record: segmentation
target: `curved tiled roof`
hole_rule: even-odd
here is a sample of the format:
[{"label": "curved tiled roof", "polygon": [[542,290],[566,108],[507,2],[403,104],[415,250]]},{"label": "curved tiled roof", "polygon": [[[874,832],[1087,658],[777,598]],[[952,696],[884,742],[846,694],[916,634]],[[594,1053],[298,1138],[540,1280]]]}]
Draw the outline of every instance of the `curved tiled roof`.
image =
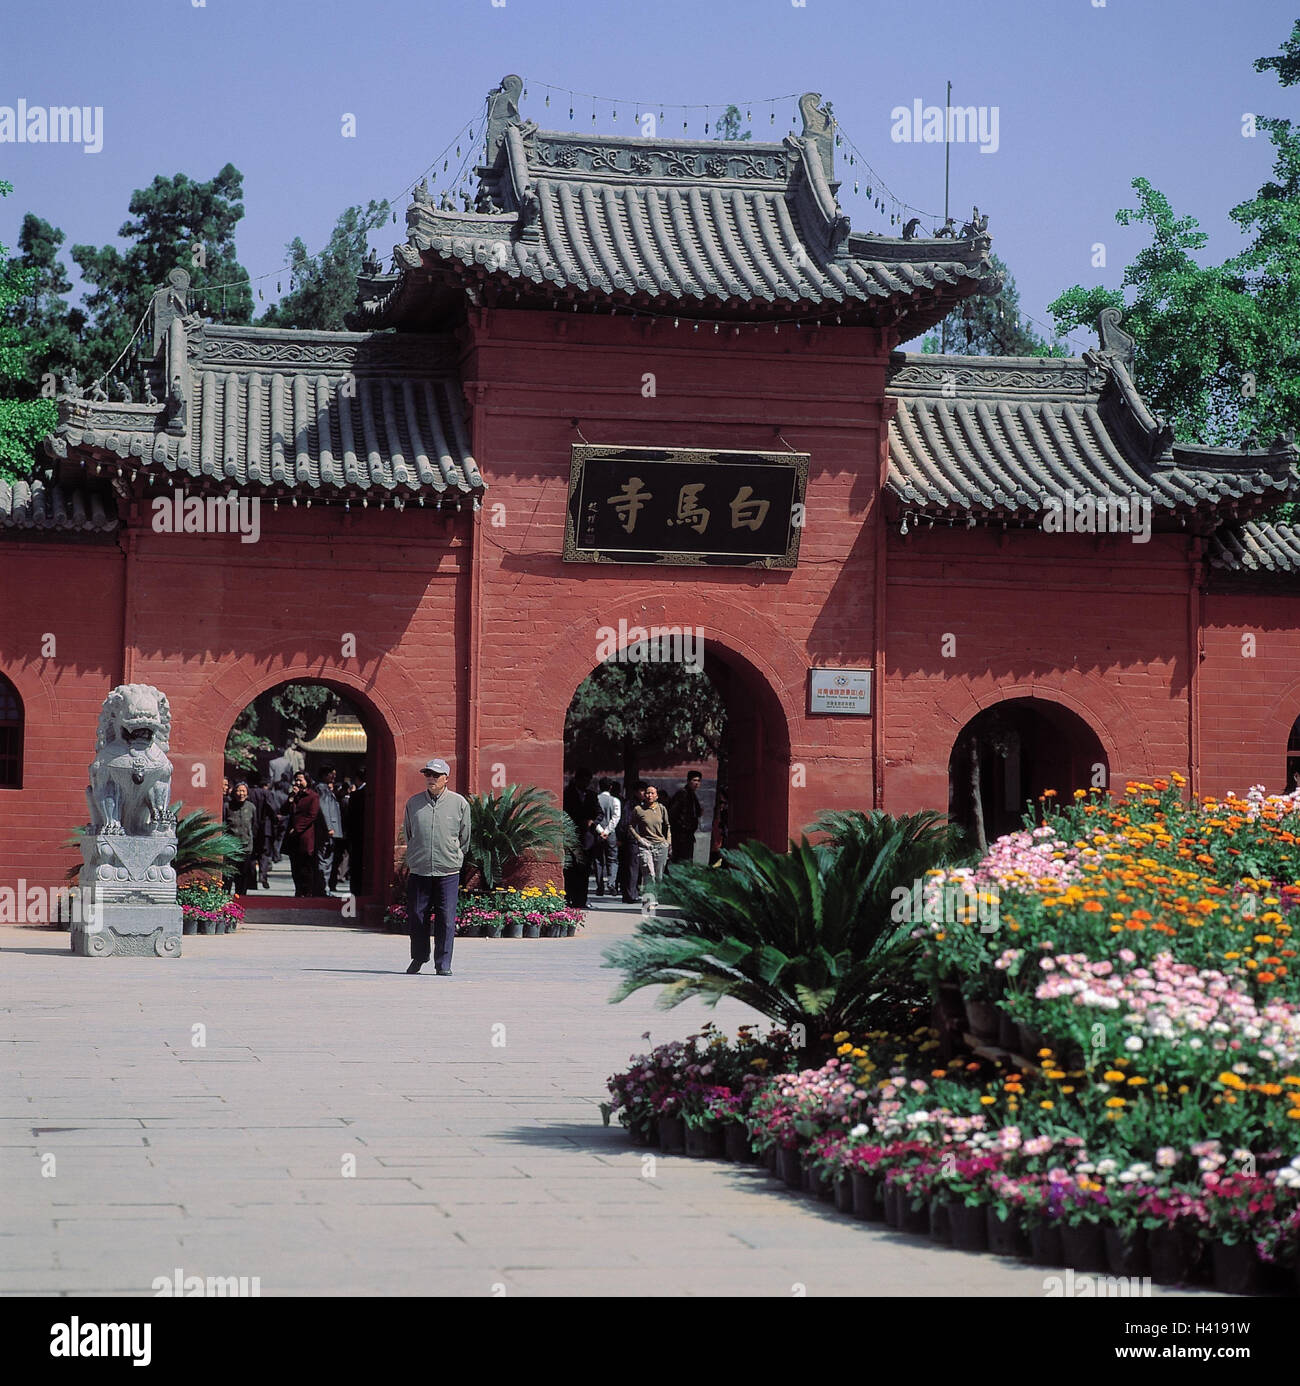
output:
[{"label": "curved tiled roof", "polygon": [[179,477],[210,477],[238,487],[452,497],[480,492],[484,484],[469,447],[458,378],[438,340],[204,325],[190,336],[187,321],[177,316],[165,331],[181,340],[165,346],[150,381],[162,393],[166,375],[176,368],[189,377],[170,403],[148,405],[61,398],[59,424],[46,446],[52,457],[130,463]]},{"label": "curved tiled roof", "polygon": [[109,533],[119,528],[116,512],[110,499],[82,485],[60,483],[49,478],[36,476],[15,481],[0,480],[0,528],[11,530],[61,531],[72,533]]},{"label": "curved tiled roof", "polygon": [[1300,525],[1251,521],[1238,526],[1225,527],[1216,533],[1211,543],[1209,555],[1212,567],[1229,572],[1265,575],[1286,575],[1300,573]]},{"label": "curved tiled roof", "polygon": [[1297,490],[1296,447],[1282,443],[1268,450],[1193,448],[1172,443],[1167,429],[1151,415],[1134,388],[1122,357],[1104,349],[1078,358],[976,358],[894,353],[887,392],[898,404],[889,428],[889,486],[901,504],[919,516],[975,512],[1003,516],[1040,514],[1055,501],[1067,502],[1086,494],[1148,497],[1155,511],[1262,509]]},{"label": "curved tiled roof", "polygon": [[623,138],[538,130],[507,101],[487,123],[487,160],[479,170],[479,211],[455,210],[446,194],[439,206],[421,186],[407,212],[408,240],[395,248],[396,275],[363,278],[351,326],[423,326],[449,302],[448,284],[489,296],[507,290],[536,302],[582,297],[674,312],[799,313],[837,310],[858,322],[891,323],[906,319],[905,337],[924,330],[964,297],[997,288],[983,222],[967,224],[964,237],[898,238],[854,234],[836,199],[831,118],[812,93],[801,99],[806,132],[777,143]]}]

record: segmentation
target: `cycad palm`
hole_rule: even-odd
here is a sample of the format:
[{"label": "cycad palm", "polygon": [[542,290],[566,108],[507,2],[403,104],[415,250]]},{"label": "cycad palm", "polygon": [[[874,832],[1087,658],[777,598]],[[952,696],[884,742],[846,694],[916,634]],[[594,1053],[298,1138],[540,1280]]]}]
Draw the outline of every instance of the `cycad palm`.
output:
[{"label": "cycad palm", "polygon": [[723,995],[741,1001],[780,1025],[802,1024],[813,1049],[819,1037],[843,1030],[860,1031],[886,1021],[900,1001],[911,996],[912,924],[891,920],[892,894],[944,859],[953,842],[952,833],[934,813],[895,820],[884,814],[829,814],[815,826],[838,835],[838,842],[813,846],[806,839],[783,854],[754,841],[725,854],[723,871],[688,865],[675,866],[664,879],[659,898],[676,907],[678,915],[643,919],[635,936],[606,950],[606,964],[626,974],[612,999],[616,1001],[647,985],[663,986],[657,1005],[667,1009],[694,995],[714,1005]]},{"label": "cycad palm", "polygon": [[549,795],[539,788],[510,785],[497,794],[470,796],[471,841],[466,863],[478,867],[484,890],[493,890],[501,883],[509,869],[520,859],[560,850],[569,844],[574,836],[571,819],[553,804]]}]

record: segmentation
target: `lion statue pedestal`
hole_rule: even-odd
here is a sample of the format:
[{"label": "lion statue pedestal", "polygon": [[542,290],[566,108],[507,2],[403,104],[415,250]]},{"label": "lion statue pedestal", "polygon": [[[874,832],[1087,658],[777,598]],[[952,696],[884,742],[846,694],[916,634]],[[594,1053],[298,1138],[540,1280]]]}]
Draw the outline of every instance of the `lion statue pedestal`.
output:
[{"label": "lion statue pedestal", "polygon": [[176,853],[176,822],[169,808],[172,766],[167,756],[172,725],[167,696],[149,685],[131,684],[115,687],[102,704],[87,796],[91,816],[89,830],[82,835],[83,866],[79,880],[83,891],[91,890],[95,905],[88,921],[72,924],[71,951],[84,956],[181,956],[182,911],[177,902],[176,875],[171,863]]}]

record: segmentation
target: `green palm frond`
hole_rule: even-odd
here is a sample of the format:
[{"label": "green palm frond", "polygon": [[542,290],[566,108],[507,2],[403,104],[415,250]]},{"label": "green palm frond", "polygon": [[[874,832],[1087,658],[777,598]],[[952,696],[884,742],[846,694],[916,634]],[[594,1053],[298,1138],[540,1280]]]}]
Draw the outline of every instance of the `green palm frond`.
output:
[{"label": "green palm frond", "polygon": [[509,785],[498,793],[470,796],[471,840],[467,861],[477,867],[482,877],[484,889],[491,890],[500,885],[513,866],[521,860],[563,850],[575,841],[572,820],[555,805],[551,796],[540,788]]},{"label": "green palm frond", "polygon": [[611,1000],[619,1000],[648,985],[664,988],[656,1004],[669,1008],[692,996],[712,1005],[725,996],[746,1004],[780,1025],[803,1024],[810,1037],[843,1029],[866,1029],[914,991],[913,966],[919,947],[908,924],[891,919],[893,894],[948,858],[958,845],[958,833],[937,814],[925,813],[896,818],[880,813],[823,814],[813,830],[830,834],[833,842],[814,845],[805,838],[782,853],[754,841],[726,853],[721,871],[685,863],[671,867],[658,894],[676,913],[642,919],[634,935],[607,948],[604,964],[624,974]]}]

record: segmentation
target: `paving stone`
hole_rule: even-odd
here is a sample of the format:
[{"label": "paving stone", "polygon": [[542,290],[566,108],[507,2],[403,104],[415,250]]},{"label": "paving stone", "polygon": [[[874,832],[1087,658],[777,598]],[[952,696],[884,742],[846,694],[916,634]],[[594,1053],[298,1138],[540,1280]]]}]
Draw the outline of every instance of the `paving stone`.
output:
[{"label": "paving stone", "polygon": [[[756,1017],[725,1000],[715,1012],[691,1002],[665,1017],[647,991],[611,1007],[612,974],[601,966],[603,947],[635,921],[630,914],[586,938],[563,941],[458,941],[456,979],[405,976],[405,941],[342,928],[249,928],[223,939],[188,939],[181,962],[78,965],[60,935],[45,953],[6,953],[5,1090],[0,1097],[0,1171],[9,1200],[0,1206],[0,1294],[151,1294],[154,1277],[186,1274],[259,1276],[263,1294],[472,1296],[527,1295],[793,1297],[799,1283],[812,1295],[1042,1295],[1043,1271],[990,1257],[964,1256],[836,1217],[822,1205],[787,1193],[758,1170],[637,1150],[599,1115],[606,1077],[650,1044],[683,1036],[709,1018],[729,1030]],[[31,947],[30,932],[0,926],[0,947]],[[39,1178],[41,1153],[56,1155],[57,1178]],[[207,1048],[191,1047],[191,1025],[206,1025]],[[342,1177],[342,1156],[356,1155],[356,1178]],[[505,1024],[506,1047],[493,1048],[491,1026]],[[654,1178],[643,1178],[643,1156],[654,1155]]]}]

